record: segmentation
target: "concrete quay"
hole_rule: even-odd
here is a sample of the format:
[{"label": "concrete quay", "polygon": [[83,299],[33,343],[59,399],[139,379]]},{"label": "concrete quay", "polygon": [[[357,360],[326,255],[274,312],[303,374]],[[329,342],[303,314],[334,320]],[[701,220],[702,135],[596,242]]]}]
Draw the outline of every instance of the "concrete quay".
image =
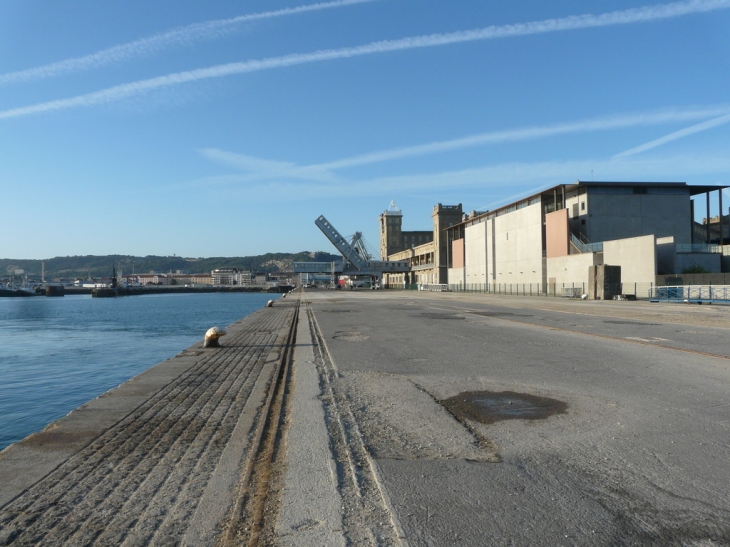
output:
[{"label": "concrete quay", "polygon": [[[197,344],[0,454],[0,545],[436,545],[698,545],[730,545],[730,308],[721,307],[392,291],[305,291],[296,314],[297,295],[291,295],[229,327],[221,349],[203,351]],[[276,370],[288,344],[293,348],[283,411],[266,473],[253,469],[250,476],[266,476],[264,501],[254,495],[247,478],[256,436]],[[263,519],[257,525],[248,506],[258,505]],[[296,341],[287,342],[287,334],[296,323]]]},{"label": "concrete quay", "polygon": [[41,431],[0,452],[0,545],[213,545],[222,534],[231,534],[230,525],[238,520],[231,514],[241,493],[241,472],[252,453],[252,443],[276,366],[281,359],[296,313],[296,303],[280,302],[276,307],[263,309],[228,327],[223,347],[202,349],[202,341],[83,406]]}]

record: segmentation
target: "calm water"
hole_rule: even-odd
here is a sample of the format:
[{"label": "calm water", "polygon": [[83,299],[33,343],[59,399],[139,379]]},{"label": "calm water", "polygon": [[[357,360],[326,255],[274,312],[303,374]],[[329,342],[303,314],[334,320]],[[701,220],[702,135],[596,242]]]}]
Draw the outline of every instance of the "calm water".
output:
[{"label": "calm water", "polygon": [[213,326],[225,327],[265,305],[272,295],[252,293],[213,293],[207,294],[151,295],[105,299],[92,299],[90,295],[77,295],[58,298],[35,297],[27,298],[0,298],[0,450],[64,416],[70,411],[202,339],[206,330]]}]

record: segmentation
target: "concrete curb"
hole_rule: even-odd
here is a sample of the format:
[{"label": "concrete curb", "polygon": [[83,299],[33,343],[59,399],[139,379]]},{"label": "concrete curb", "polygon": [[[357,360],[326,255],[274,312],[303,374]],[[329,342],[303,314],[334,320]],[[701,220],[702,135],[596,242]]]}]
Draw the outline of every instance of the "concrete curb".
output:
[{"label": "concrete curb", "polygon": [[289,427],[287,445],[285,484],[282,494],[281,511],[276,527],[277,545],[304,547],[344,547],[346,543],[343,531],[342,516],[342,503],[337,487],[337,472],[330,448],[324,410],[320,399],[321,391],[311,342],[309,321],[306,313],[300,313],[294,355],[293,378],[293,393],[291,405],[291,423]]}]

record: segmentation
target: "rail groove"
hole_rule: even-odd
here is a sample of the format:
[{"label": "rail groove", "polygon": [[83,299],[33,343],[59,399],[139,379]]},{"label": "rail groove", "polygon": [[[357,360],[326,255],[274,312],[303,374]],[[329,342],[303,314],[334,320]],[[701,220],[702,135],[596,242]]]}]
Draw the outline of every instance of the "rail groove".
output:
[{"label": "rail groove", "polygon": [[244,544],[254,547],[266,541],[262,536],[266,528],[272,530],[275,524],[274,517],[268,519],[265,513],[269,500],[273,464],[278,453],[281,430],[289,384],[300,302],[296,301],[291,325],[286,342],[276,365],[273,384],[269,390],[266,402],[254,436],[253,446],[243,471],[238,497],[220,546],[225,547]]}]

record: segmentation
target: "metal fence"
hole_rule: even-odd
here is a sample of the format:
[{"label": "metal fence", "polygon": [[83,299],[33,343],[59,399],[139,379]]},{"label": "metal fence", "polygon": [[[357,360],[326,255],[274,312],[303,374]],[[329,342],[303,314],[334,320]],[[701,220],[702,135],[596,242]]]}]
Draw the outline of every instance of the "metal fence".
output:
[{"label": "metal fence", "polygon": [[685,286],[672,286],[654,287],[650,295],[650,300],[656,302],[670,302],[703,303],[730,304],[730,286],[726,285],[715,286],[713,285],[699,285],[697,286],[687,285]]},{"label": "metal fence", "polygon": [[[562,283],[532,284],[526,283],[518,284],[469,284],[449,285],[450,290],[454,292],[481,293],[504,295],[579,298],[588,294],[588,284],[584,282],[576,283]],[[629,296],[633,299],[648,299],[654,287],[654,283],[622,283],[620,284],[605,284],[604,291],[617,295]]]},{"label": "metal fence", "polygon": [[582,253],[595,252],[603,252],[603,242],[591,243],[586,241],[582,241],[571,232],[570,237],[572,242]]},{"label": "metal fence", "polygon": [[422,291],[439,292],[450,292],[449,284],[418,284],[418,290]]},{"label": "metal fence", "polygon": [[[449,284],[410,285],[396,284],[386,284],[384,288],[389,289],[403,289],[461,293],[478,293],[498,295],[529,296],[570,298],[581,298],[588,293],[588,284],[583,282],[575,283],[547,283],[539,284],[531,283]],[[622,283],[617,285],[606,285],[605,290],[613,294],[633,299],[647,300],[653,296],[656,288],[653,283]]]}]

